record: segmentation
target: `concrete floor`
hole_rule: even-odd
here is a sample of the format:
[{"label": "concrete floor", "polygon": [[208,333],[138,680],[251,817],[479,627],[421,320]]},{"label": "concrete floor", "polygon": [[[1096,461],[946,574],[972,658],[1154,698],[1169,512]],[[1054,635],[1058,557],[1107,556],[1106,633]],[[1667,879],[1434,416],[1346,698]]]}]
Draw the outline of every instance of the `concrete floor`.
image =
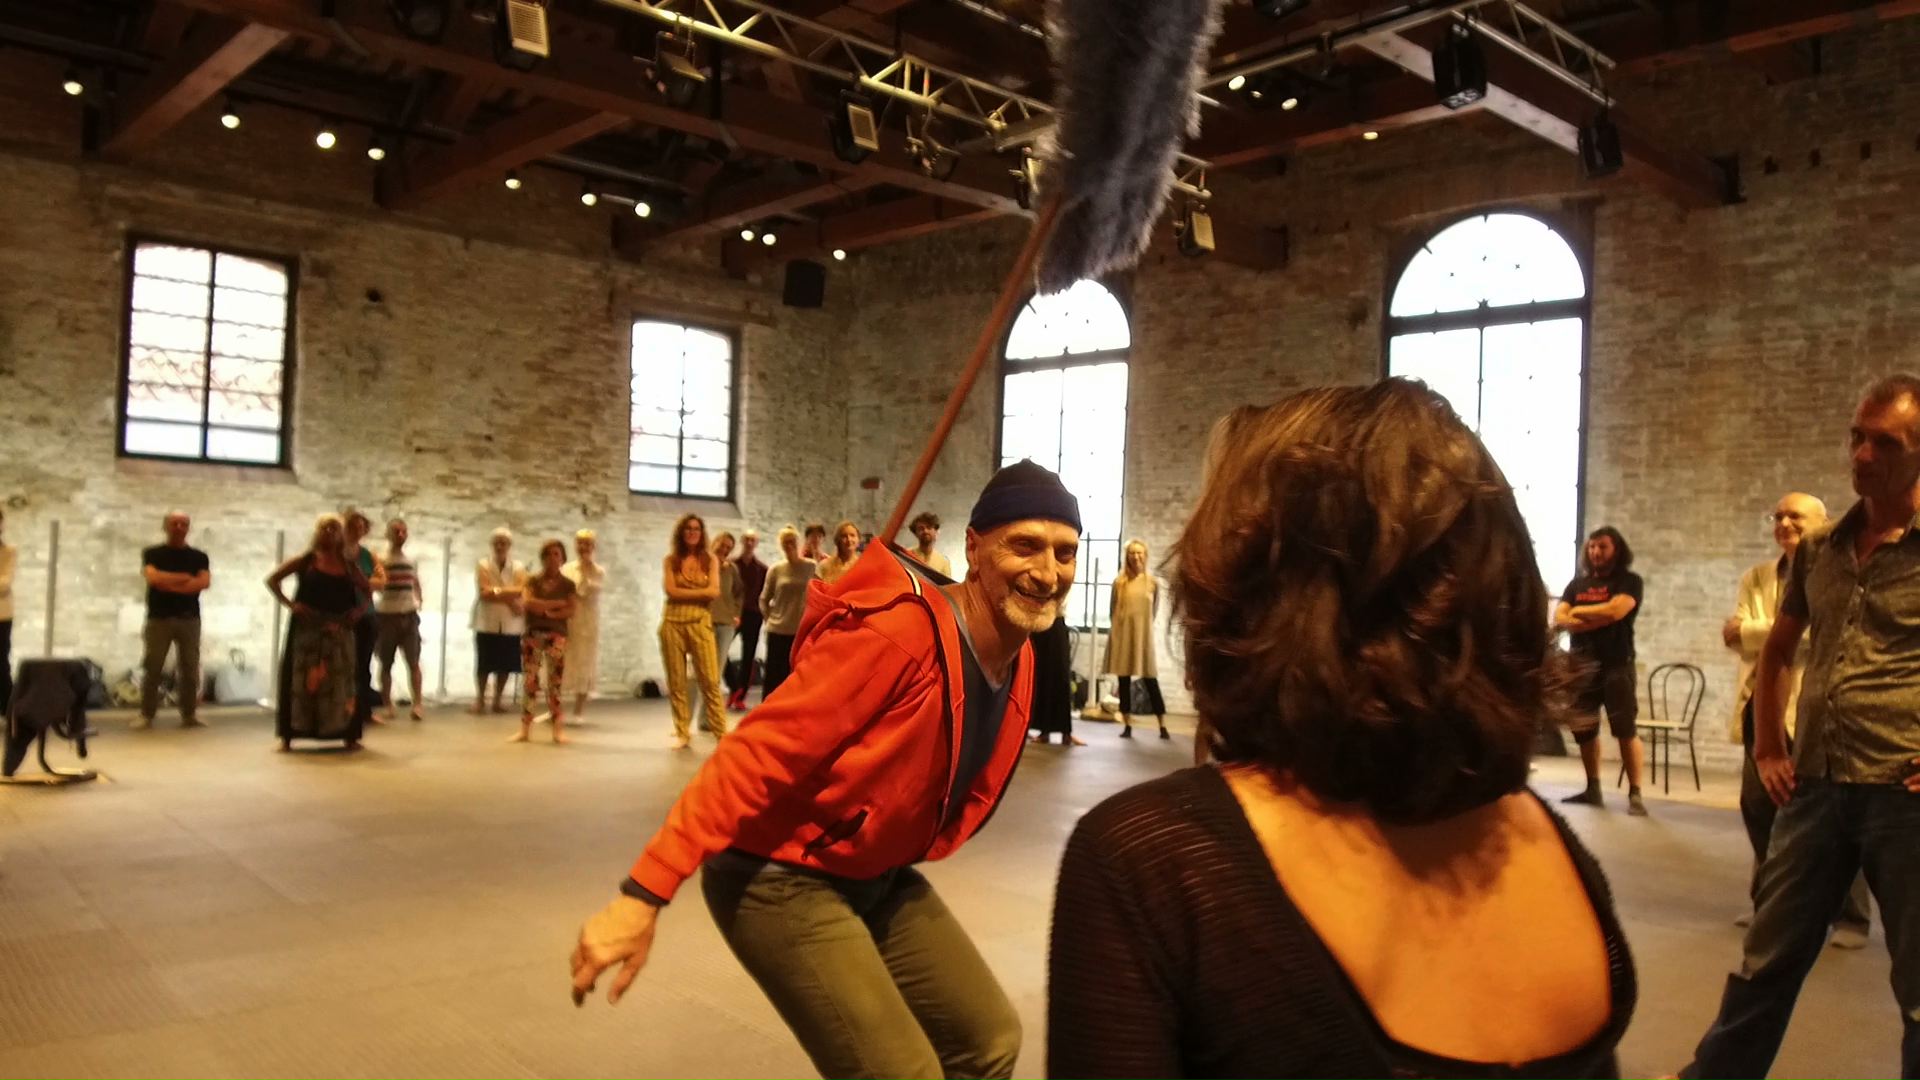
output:
[{"label": "concrete floor", "polygon": [[[574,746],[504,745],[513,720],[435,709],[426,722],[373,730],[361,755],[318,751],[277,754],[264,714],[212,711],[212,730],[127,732],[123,716],[97,713],[93,760],[109,780],[67,789],[0,788],[0,1076],[810,1076],[808,1062],[719,939],[696,894],[666,912],[650,966],[622,1006],[571,1007],[565,962],[581,919],[602,904],[701,758],[665,749],[667,718],[657,702],[599,705]],[[1622,1049],[1627,1076],[1669,1074],[1687,1060],[1736,957],[1748,859],[1727,778],[1711,778],[1706,795],[1654,799],[1651,820],[1581,808],[1570,815],[1611,876],[1642,976],[1641,1005]],[[1088,748],[1031,747],[1003,812],[963,853],[928,870],[1022,1010],[1029,1032],[1019,1076],[1043,1073],[1045,937],[1058,851],[1077,816],[1111,791],[1185,765],[1189,738],[1117,740],[1112,725],[1087,724]],[[1851,954],[1829,949],[1810,979],[1775,1073],[1802,1076],[1889,1076],[1897,1067],[1898,1016],[1886,987],[1887,963],[1878,927],[1872,948]],[[1549,758],[1536,777],[1546,795],[1570,792],[1578,764]]]}]

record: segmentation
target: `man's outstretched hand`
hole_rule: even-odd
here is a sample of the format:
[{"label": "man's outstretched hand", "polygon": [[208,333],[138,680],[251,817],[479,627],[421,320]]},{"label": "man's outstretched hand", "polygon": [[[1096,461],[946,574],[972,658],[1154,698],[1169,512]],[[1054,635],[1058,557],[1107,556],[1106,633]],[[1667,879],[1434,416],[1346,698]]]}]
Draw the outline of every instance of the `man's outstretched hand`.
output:
[{"label": "man's outstretched hand", "polygon": [[573,999],[577,1007],[582,1004],[603,972],[617,964],[621,967],[610,984],[608,999],[610,1004],[617,1003],[630,986],[646,961],[655,932],[658,907],[622,894],[586,921],[581,931],[579,941],[570,958]]}]

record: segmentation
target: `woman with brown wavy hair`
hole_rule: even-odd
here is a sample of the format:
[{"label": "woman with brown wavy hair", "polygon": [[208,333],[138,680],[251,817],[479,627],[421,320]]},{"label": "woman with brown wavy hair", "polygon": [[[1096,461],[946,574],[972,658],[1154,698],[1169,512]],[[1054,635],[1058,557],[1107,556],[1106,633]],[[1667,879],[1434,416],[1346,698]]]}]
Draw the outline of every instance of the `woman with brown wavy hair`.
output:
[{"label": "woman with brown wavy hair", "polygon": [[1371,386],[1317,389],[1231,415],[1217,434],[1202,493],[1175,551],[1172,590],[1194,696],[1218,762],[1129,789],[1090,811],[1069,841],[1057,889],[1050,962],[1049,1070],[1054,1076],[1414,1075],[1617,1076],[1614,1049],[1635,1003],[1634,972],[1598,866],[1526,783],[1533,732],[1560,713],[1565,676],[1545,623],[1548,601],[1511,488],[1479,441],[1438,396],[1417,383],[1389,379]]},{"label": "woman with brown wavy hair", "polygon": [[710,606],[719,595],[721,577],[718,561],[709,549],[704,520],[691,512],[676,522],[663,568],[663,586],[667,599],[659,633],[673,719],[672,749],[685,749],[690,743],[691,709],[688,691],[687,664],[691,658],[703,697],[709,729],[717,738],[725,734],[728,725]]}]

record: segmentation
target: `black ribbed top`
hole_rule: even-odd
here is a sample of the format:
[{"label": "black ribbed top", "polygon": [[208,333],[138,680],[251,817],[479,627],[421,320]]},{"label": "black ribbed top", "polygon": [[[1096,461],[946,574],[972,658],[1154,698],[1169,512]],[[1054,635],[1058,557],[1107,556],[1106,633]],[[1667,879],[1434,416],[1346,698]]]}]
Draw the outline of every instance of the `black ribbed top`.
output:
[{"label": "black ribbed top", "polygon": [[1067,844],[1056,895],[1049,967],[1049,1075],[1056,1077],[1483,1077],[1617,1077],[1616,1046],[1631,1016],[1637,992],[1632,962],[1600,868],[1558,815],[1550,813],[1598,916],[1610,962],[1612,1012],[1606,1027],[1580,1049],[1516,1066],[1462,1061],[1426,1053],[1391,1039],[1284,889],[1224,777],[1211,767],[1185,770],[1120,793],[1088,812]]}]

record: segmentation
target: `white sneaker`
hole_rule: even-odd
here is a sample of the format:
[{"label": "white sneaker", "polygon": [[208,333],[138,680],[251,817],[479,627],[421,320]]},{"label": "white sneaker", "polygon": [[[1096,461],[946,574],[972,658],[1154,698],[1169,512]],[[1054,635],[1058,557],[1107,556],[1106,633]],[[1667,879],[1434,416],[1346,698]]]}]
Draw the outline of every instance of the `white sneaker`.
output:
[{"label": "white sneaker", "polygon": [[680,750],[687,749],[691,743],[687,736],[675,735],[670,739],[669,744],[670,749],[675,750]]}]

